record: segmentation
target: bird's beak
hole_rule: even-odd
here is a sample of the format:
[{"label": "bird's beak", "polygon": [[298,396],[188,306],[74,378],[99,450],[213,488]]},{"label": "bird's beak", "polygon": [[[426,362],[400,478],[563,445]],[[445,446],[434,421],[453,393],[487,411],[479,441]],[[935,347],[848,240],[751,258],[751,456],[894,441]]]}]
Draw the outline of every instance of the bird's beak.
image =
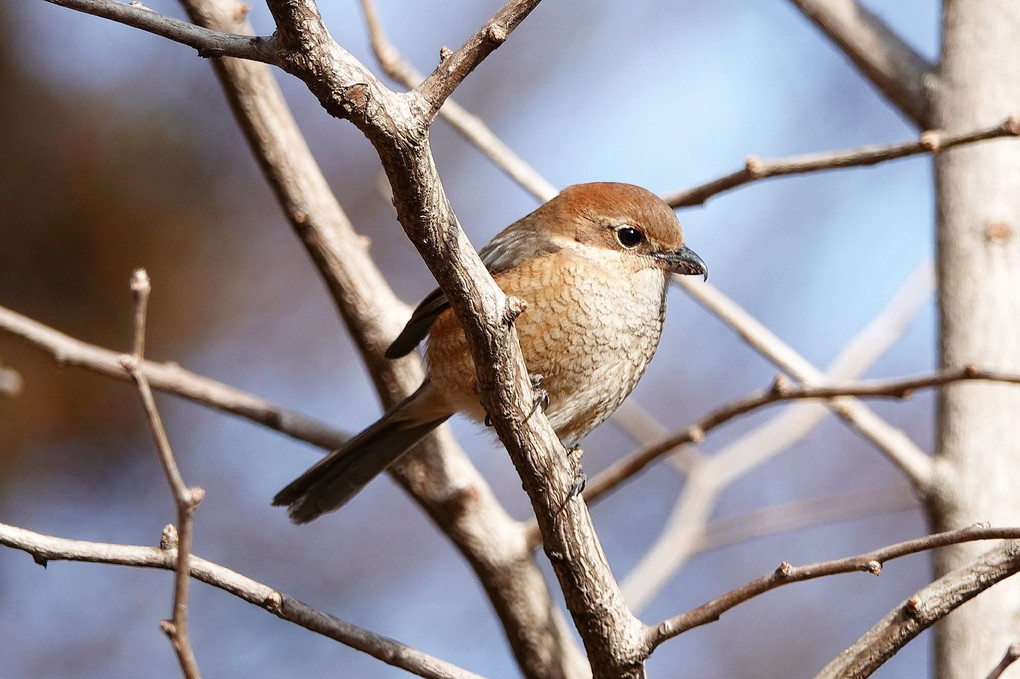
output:
[{"label": "bird's beak", "polygon": [[683,275],[692,275],[701,274],[707,282],[708,270],[707,266],[704,262],[695,252],[685,245],[677,250],[671,252],[661,253],[656,253],[654,256],[672,272]]}]

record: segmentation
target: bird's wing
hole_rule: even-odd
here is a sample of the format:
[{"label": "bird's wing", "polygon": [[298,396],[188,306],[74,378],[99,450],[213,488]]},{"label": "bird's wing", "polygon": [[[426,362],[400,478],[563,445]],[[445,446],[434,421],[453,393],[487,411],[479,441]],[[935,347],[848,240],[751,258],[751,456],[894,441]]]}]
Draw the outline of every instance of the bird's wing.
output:
[{"label": "bird's wing", "polygon": [[[562,247],[531,229],[523,228],[519,224],[514,227],[510,227],[499,234],[479,252],[479,256],[492,276],[510,269],[526,258],[533,258],[549,254],[558,250]],[[386,351],[385,356],[391,359],[399,358],[408,354],[425,338],[436,318],[450,306],[445,294],[437,288],[424,298],[415,310],[403,330]]]},{"label": "bird's wing", "polygon": [[449,307],[449,303],[441,289],[437,288],[422,300],[401,332],[385,352],[385,358],[394,359],[402,357],[414,350],[417,346],[427,335],[433,322],[443,311]]}]

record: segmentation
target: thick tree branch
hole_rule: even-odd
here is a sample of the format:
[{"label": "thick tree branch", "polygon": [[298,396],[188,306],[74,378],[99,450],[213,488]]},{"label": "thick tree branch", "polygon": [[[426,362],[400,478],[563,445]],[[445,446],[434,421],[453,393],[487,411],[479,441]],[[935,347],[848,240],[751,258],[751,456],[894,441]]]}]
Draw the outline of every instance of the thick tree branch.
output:
[{"label": "thick tree branch", "polygon": [[930,128],[932,118],[925,80],[933,72],[933,66],[895,33],[878,17],[855,0],[790,0],[795,6],[833,41],[875,87],[895,106],[921,129]]},{"label": "thick tree branch", "polygon": [[1014,539],[978,557],[972,562],[947,574],[913,595],[898,606],[852,645],[843,651],[818,674],[815,679],[860,679],[867,677],[921,632],[985,590],[1020,571],[1020,544]]},{"label": "thick tree branch", "polygon": [[[575,474],[572,464],[542,413],[532,414],[533,392],[512,321],[521,308],[495,285],[458,223],[442,187],[429,144],[428,125],[434,113],[418,93],[397,94],[385,89],[360,63],[333,42],[309,0],[273,0],[269,3],[283,43],[288,46],[287,70],[302,78],[331,114],[350,119],[376,148],[390,184],[398,218],[445,294],[466,335],[472,353],[481,401],[521,476],[545,537],[544,543],[596,677],[636,676],[644,672],[642,649],[636,645],[642,625],[627,608],[596,537],[585,505],[579,501],[568,502]],[[435,93],[443,95],[460,74],[438,79]]]},{"label": "thick tree branch", "polygon": [[[863,572],[879,575],[885,562],[908,555],[964,542],[995,539],[1014,540],[1020,538],[1020,528],[991,528],[980,524],[958,530],[935,534],[892,545],[859,555],[802,566],[793,566],[785,561],[774,571],[686,613],[664,621],[649,630],[648,642],[652,647],[691,629],[719,619],[722,614],[738,605],[775,588],[788,584],[842,573]],[[1002,572],[1000,579],[1020,570],[1020,560],[1016,560],[1017,543],[1010,542],[1006,547],[1007,556],[997,561],[999,567],[1006,565],[1009,572]],[[964,585],[971,591],[971,598],[995,582],[981,582],[978,577]]]},{"label": "thick tree branch", "polygon": [[842,168],[874,165],[882,162],[925,153],[936,154],[949,148],[995,138],[1020,136],[1020,118],[1011,115],[1001,123],[990,127],[959,134],[949,134],[941,131],[931,130],[922,133],[917,140],[886,145],[871,145],[849,150],[800,155],[774,160],[766,160],[756,156],[748,156],[744,168],[694,188],[678,191],[665,196],[664,200],[674,208],[702,205],[711,197],[740,186],[768,178]]},{"label": "thick tree branch", "polygon": [[126,3],[115,0],[46,0],[47,2],[104,18],[149,32],[179,43],[195,48],[202,57],[230,56],[273,64],[279,64],[278,52],[273,38],[217,32],[164,15],[145,7],[139,2]]},{"label": "thick tree branch", "polygon": [[[358,236],[336,200],[297,127],[270,72],[263,65],[228,59],[213,62],[229,101],[255,155],[295,231],[301,239],[325,281],[385,403],[391,405],[416,389],[423,377],[416,355],[400,361],[384,360],[383,353],[409,313],[406,306],[399,302],[370,258],[363,240]],[[550,596],[544,578],[522,540],[520,526],[501,507],[488,486],[445,431],[420,444],[418,452],[405,456],[389,469],[403,487],[409,491],[472,565],[503,625],[508,641],[523,672],[530,677],[579,677],[591,673],[563,617]],[[251,30],[232,13],[233,3],[204,0],[186,0],[187,9],[195,22],[220,30],[242,33]]]},{"label": "thick tree branch", "polygon": [[[188,560],[188,569],[191,577],[217,588],[263,609],[282,619],[366,653],[384,662],[422,677],[437,679],[480,679],[477,675],[389,638],[373,633],[313,608],[277,590],[222,566],[193,555]],[[176,570],[177,549],[169,545],[159,548],[101,543],[61,538],[37,533],[0,522],[0,544],[27,552],[39,564],[45,567],[49,561],[76,561],[168,570]]]}]

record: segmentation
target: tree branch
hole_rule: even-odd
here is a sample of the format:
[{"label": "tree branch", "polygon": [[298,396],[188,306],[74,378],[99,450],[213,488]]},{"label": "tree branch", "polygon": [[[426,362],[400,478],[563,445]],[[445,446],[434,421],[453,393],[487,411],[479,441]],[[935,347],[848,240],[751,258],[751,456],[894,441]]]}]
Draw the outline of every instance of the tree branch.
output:
[{"label": "tree branch", "polygon": [[870,676],[876,669],[924,630],[985,590],[1020,571],[1020,543],[1012,540],[979,557],[971,563],[949,573],[913,595],[898,606],[852,645],[843,651],[818,674],[815,679],[859,679]]},{"label": "tree branch", "polygon": [[[480,679],[477,675],[393,640],[333,617],[266,585],[217,564],[193,555],[188,560],[188,569],[191,577],[217,588],[263,609],[282,619],[366,653],[384,662],[422,677],[437,679]],[[49,561],[64,560],[169,570],[175,570],[176,550],[143,546],[132,546],[67,539],[37,533],[0,522],[0,544],[27,552],[39,564],[45,567]]]},{"label": "tree branch", "polygon": [[159,13],[143,6],[141,2],[126,3],[115,0],[45,0],[50,3],[114,21],[163,37],[175,42],[195,48],[201,57],[211,57],[230,56],[278,65],[279,59],[274,38],[231,34],[209,30]]},{"label": "tree branch", "polygon": [[[121,364],[135,382],[158,453],[160,461],[177,507],[177,529],[170,541],[175,552],[175,577],[172,618],[161,622],[161,628],[171,641],[186,679],[200,679],[200,672],[188,636],[188,604],[190,577],[189,568],[193,531],[193,514],[204,495],[202,488],[188,488],[182,478],[147,380],[142,370],[148,297],[151,289],[149,277],[143,268],[134,272],[130,286],[135,298],[134,333],[132,355],[122,357]],[[172,531],[174,527],[168,526],[166,531]]]},{"label": "tree branch", "polygon": [[[327,184],[268,69],[255,63],[225,59],[212,62],[229,101],[254,153],[292,226],[310,254],[354,340],[385,404],[391,405],[413,391],[421,383],[422,373],[417,355],[395,362],[382,357],[410,311],[397,300]],[[444,428],[389,468],[390,472],[416,500],[469,561],[491,601],[519,665],[527,677],[581,677],[591,673],[559,608],[552,600],[544,578],[522,540],[520,526],[504,511],[490,488]],[[233,2],[186,0],[187,8],[195,23],[240,33],[251,30],[233,14]]]},{"label": "tree branch", "polygon": [[929,128],[932,118],[925,80],[935,68],[896,34],[878,17],[855,0],[791,0],[796,7],[834,42],[872,84],[895,106],[921,129]]},{"label": "tree branch", "polygon": [[1020,136],[1020,119],[1012,115],[997,125],[964,133],[954,134],[933,130],[923,132],[917,140],[885,145],[872,145],[846,150],[801,155],[773,160],[765,160],[757,156],[748,156],[744,168],[699,186],[669,194],[663,199],[675,209],[705,204],[709,198],[737,187],[768,178],[850,167],[868,166],[891,160],[924,153],[936,154],[949,148],[995,138]]},{"label": "tree branch", "polygon": [[[158,363],[146,360],[142,362],[140,369],[153,388],[247,419],[292,437],[326,449],[339,447],[348,438],[347,434],[327,424],[221,383],[186,370],[173,363]],[[79,366],[110,377],[126,380],[130,378],[119,361],[122,354],[89,344],[69,336],[10,310],[0,307],[0,330],[22,338],[54,358],[59,366]]]},{"label": "tree branch", "polygon": [[[393,192],[393,200],[401,225],[438,282],[464,330],[472,356],[481,402],[521,476],[545,538],[544,544],[585,647],[592,670],[599,677],[636,676],[642,672],[644,658],[635,644],[644,626],[628,610],[597,539],[585,504],[579,501],[564,502],[572,494],[574,467],[544,415],[532,409],[534,394],[512,321],[521,310],[494,282],[459,225],[443,189],[429,144],[428,125],[435,113],[419,92],[396,94],[381,86],[366,68],[331,40],[314,6],[307,0],[270,0],[281,41],[288,47],[285,69],[301,78],[331,114],[350,119],[376,148]],[[462,74],[438,79],[435,92],[443,95]],[[438,109],[441,100],[430,104]]]},{"label": "tree branch", "polygon": [[[447,98],[439,112],[440,116],[514,181],[542,202],[548,201],[558,193],[557,189],[503,142],[485,123],[482,119],[472,114],[451,98]],[[373,0],[361,0],[362,5],[374,52],[385,73],[411,90],[418,87],[425,77],[403,58],[386,34]]]},{"label": "tree branch", "polygon": [[977,380],[1016,384],[1020,382],[1020,376],[979,369],[971,365],[962,368],[942,370],[929,375],[895,379],[866,381],[841,384],[836,383],[818,386],[808,385],[792,385],[783,377],[778,377],[771,388],[752,393],[716,409],[685,429],[678,431],[618,462],[601,474],[589,484],[584,494],[586,500],[592,502],[624,480],[631,477],[660,456],[683,444],[701,442],[708,431],[739,416],[768,405],[786,401],[812,399],[836,399],[850,397],[878,397],[905,398],[918,389],[929,388],[962,381]]},{"label": "tree branch", "polygon": [[540,0],[510,0],[488,21],[459,48],[455,51],[445,55],[438,67],[425,79],[417,89],[421,95],[431,106],[426,115],[429,122],[441,108],[444,102],[456,88],[485,58],[506,41],[510,34],[528,15],[538,4]]},{"label": "tree branch", "polygon": [[[738,605],[775,588],[788,584],[843,573],[861,571],[879,575],[885,562],[908,555],[959,543],[990,539],[1013,540],[1020,538],[1020,528],[990,528],[980,523],[963,529],[930,535],[884,547],[867,553],[798,567],[784,562],[773,572],[748,583],[686,613],[664,621],[650,629],[647,641],[653,648],[665,641],[691,629],[716,620],[724,613]],[[971,582],[972,590],[969,599],[995,582]],[[1008,564],[1012,570],[1001,575],[1001,579],[1020,569],[1020,562],[1013,553],[1009,558],[1016,562]],[[1016,552],[1018,544],[1010,543],[1008,551]]]}]

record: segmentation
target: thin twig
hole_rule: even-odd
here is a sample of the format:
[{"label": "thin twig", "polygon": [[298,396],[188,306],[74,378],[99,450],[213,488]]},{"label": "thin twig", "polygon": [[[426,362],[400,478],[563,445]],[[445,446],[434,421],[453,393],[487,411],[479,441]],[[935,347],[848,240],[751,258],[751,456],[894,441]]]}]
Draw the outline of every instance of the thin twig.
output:
[{"label": "thin twig", "polygon": [[[193,578],[217,588],[265,610],[282,619],[366,653],[391,665],[420,676],[435,679],[479,679],[477,675],[391,639],[339,619],[316,609],[275,589],[225,567],[192,555],[188,563],[188,571]],[[92,542],[55,537],[0,523],[0,544],[27,552],[39,564],[44,566],[50,561],[64,560],[170,570],[176,570],[176,556],[170,549]]]},{"label": "thin twig", "polygon": [[1020,656],[1020,643],[1012,643],[1007,649],[1002,659],[991,672],[987,675],[987,679],[999,679],[1008,667],[1012,665]]},{"label": "thin twig", "polygon": [[506,41],[510,34],[528,15],[538,4],[540,0],[510,0],[489,20],[459,48],[455,51],[444,54],[439,65],[421,84],[417,89],[422,96],[432,107],[429,119],[436,114],[445,101],[456,88],[485,58]]},{"label": "thin twig", "polygon": [[160,13],[143,6],[140,2],[125,3],[114,0],[45,0],[50,3],[114,21],[145,31],[194,48],[201,57],[211,57],[230,56],[258,61],[271,64],[278,64],[278,51],[273,37],[248,36],[216,32]]},{"label": "thin twig", "polygon": [[860,571],[880,575],[884,562],[912,554],[959,543],[993,539],[1012,540],[1020,538],[1020,528],[991,528],[980,523],[966,528],[934,534],[888,546],[862,554],[803,566],[794,566],[784,561],[775,571],[750,582],[684,614],[668,619],[649,629],[648,643],[653,647],[686,631],[716,620],[724,613],[738,605],[775,588],[792,583],[838,574]]},{"label": "thin twig", "polygon": [[915,391],[961,381],[978,380],[1020,384],[1020,375],[1006,374],[966,366],[962,368],[949,369],[922,376],[819,386],[789,384],[785,378],[777,378],[772,388],[752,393],[718,408],[686,428],[640,450],[609,468],[590,483],[584,494],[586,501],[593,501],[622,481],[634,475],[660,456],[685,443],[700,442],[708,431],[737,417],[765,406],[791,400],[820,399],[832,399],[846,397],[876,397],[905,398]]},{"label": "thin twig", "polygon": [[[143,361],[140,365],[140,372],[144,374],[151,387],[246,419],[297,439],[327,449],[338,448],[349,438],[348,434],[323,422],[182,368],[178,364]],[[0,330],[24,339],[53,358],[59,366],[79,366],[107,376],[125,380],[131,379],[121,364],[122,354],[81,341],[6,308],[0,307]]]},{"label": "thin twig", "polygon": [[144,351],[148,300],[151,290],[151,285],[147,273],[144,269],[138,269],[133,274],[130,285],[135,301],[135,307],[133,325],[134,332],[131,355],[132,365],[136,369],[144,362]]},{"label": "thin twig", "polygon": [[[500,139],[482,119],[472,114],[451,98],[447,98],[439,112],[441,117],[512,179],[542,202],[548,201],[558,193],[557,189]],[[361,0],[373,50],[380,65],[389,76],[410,89],[418,87],[425,78],[400,53],[387,36],[373,0]]]},{"label": "thin twig", "polygon": [[801,155],[772,160],[765,160],[757,156],[748,156],[744,168],[696,187],[671,193],[663,199],[674,208],[703,205],[709,198],[737,187],[768,178],[834,169],[872,165],[913,155],[926,153],[935,154],[952,147],[996,138],[1020,135],[1020,119],[1011,115],[998,125],[959,134],[949,134],[942,131],[930,130],[922,133],[917,140],[885,145],[870,145],[847,150]]},{"label": "thin twig", "polygon": [[161,622],[161,627],[172,643],[186,679],[200,679],[200,672],[188,636],[188,603],[190,579],[189,567],[193,530],[193,514],[204,495],[202,488],[187,488],[180,473],[155,403],[150,386],[142,369],[148,296],[151,290],[149,278],[144,268],[135,271],[131,281],[131,287],[135,300],[134,329],[132,355],[123,357],[122,364],[136,384],[167,480],[174,498],[177,509],[176,567],[172,618]]},{"label": "thin twig", "polygon": [[882,93],[921,129],[929,126],[931,119],[930,104],[926,81],[935,67],[888,27],[879,17],[855,0],[790,0],[825,33]]}]

